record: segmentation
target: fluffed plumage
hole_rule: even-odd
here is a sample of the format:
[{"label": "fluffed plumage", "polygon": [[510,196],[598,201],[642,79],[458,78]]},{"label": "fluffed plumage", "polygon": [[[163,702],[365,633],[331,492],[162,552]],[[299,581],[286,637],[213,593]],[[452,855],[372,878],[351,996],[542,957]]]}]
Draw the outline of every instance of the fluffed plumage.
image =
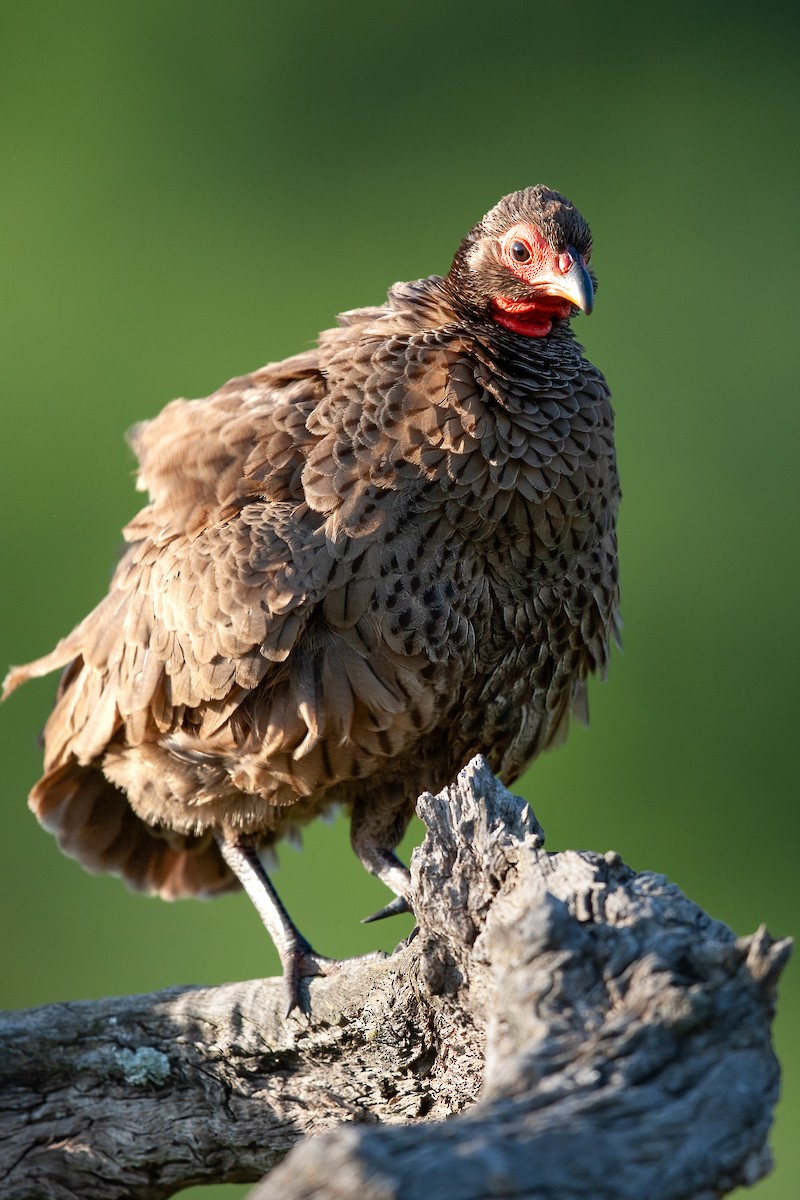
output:
[{"label": "fluffed plumage", "polygon": [[[584,713],[586,677],[605,668],[618,603],[615,516],[619,499],[608,388],[573,338],[569,317],[591,307],[590,234],[578,211],[558,193],[536,186],[503,199],[465,238],[448,275],[393,286],[384,305],[344,313],[315,349],[231,381],[205,400],[175,401],[130,434],[149,502],[124,530],[127,544],[105,600],[46,657],[9,673],[6,690],[33,676],[65,668],[45,734],[45,773],[31,793],[31,807],[63,848],[90,869],[119,873],[130,886],[169,897],[220,892],[238,885],[226,847],[259,848],[338,801],[353,811],[353,844],[364,864],[407,900],[407,874],[392,852],[406,826],[419,790],[443,786],[472,755],[481,751],[506,783],[565,733],[570,712]],[[303,942],[299,976],[324,967]]]}]

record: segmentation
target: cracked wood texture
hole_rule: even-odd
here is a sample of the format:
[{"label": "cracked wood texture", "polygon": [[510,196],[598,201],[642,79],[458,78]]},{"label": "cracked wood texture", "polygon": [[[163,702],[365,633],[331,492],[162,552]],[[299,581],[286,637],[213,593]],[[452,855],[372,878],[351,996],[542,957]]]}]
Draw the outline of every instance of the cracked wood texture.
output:
[{"label": "cracked wood texture", "polygon": [[381,961],[348,961],[336,975],[311,982],[311,1016],[283,1018],[280,980],[255,981],[213,988],[176,988],[148,995],[54,1005],[2,1016],[0,1191],[7,1200],[162,1199],[191,1184],[261,1179],[252,1200],[413,1200],[483,1200],[488,1197],[708,1200],[761,1176],[771,1165],[766,1142],[780,1081],[769,1035],[777,980],[790,951],[789,940],[774,942],[764,930],[743,939],[707,916],[661,875],[633,872],[614,855],[544,851],[542,834],[528,806],[499,785],[484,760],[476,758],[444,792],[419,798],[429,835],[411,862],[419,930],[399,952]]}]

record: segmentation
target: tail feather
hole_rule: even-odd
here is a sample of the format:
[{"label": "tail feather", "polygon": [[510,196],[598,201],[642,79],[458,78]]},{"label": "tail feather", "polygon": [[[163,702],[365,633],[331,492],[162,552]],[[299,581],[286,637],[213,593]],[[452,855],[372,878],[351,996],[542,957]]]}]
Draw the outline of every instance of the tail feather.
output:
[{"label": "tail feather", "polygon": [[31,792],[30,806],[42,825],[54,834],[62,850],[93,872],[105,872],[119,875],[131,889],[158,895],[165,900],[188,896],[209,897],[238,888],[238,882],[223,860],[211,836],[201,839],[161,831],[148,825],[133,811],[123,793],[108,781],[97,765],[84,767],[72,760],[46,773]]}]

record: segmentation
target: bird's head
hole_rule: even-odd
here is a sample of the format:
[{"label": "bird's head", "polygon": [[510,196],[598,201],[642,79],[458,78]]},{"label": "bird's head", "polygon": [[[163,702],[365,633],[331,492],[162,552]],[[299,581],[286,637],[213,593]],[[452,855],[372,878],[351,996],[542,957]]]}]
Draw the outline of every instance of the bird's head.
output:
[{"label": "bird's head", "polygon": [[562,195],[540,184],[505,196],[469,233],[459,248],[447,278],[455,297],[511,332],[528,337],[543,337],[550,333],[554,319],[567,319],[580,310],[588,314],[592,311],[595,282],[587,264],[591,253],[591,235],[588,225],[574,206]]}]

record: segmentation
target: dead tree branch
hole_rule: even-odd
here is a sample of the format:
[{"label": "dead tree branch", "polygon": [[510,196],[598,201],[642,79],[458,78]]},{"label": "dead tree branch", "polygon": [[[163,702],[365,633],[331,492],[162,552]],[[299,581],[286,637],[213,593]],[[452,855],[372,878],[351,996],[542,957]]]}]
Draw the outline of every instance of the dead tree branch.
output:
[{"label": "dead tree branch", "polygon": [[762,931],[743,939],[708,917],[660,875],[634,873],[614,855],[546,853],[531,809],[500,786],[479,758],[443,794],[422,796],[418,808],[430,832],[412,863],[419,931],[402,950],[380,962],[347,962],[337,974],[310,984],[311,1016],[283,1019],[280,981],[264,980],[213,988],[177,988],[149,995],[55,1005],[2,1016],[0,1190],[7,1199],[158,1200],[192,1184],[266,1178],[252,1194],[260,1200],[413,1200],[483,1200],[488,1197],[683,1200],[711,1198],[757,1178],[770,1167],[766,1141],[780,1080],[769,1038],[775,988],[791,947]]}]

